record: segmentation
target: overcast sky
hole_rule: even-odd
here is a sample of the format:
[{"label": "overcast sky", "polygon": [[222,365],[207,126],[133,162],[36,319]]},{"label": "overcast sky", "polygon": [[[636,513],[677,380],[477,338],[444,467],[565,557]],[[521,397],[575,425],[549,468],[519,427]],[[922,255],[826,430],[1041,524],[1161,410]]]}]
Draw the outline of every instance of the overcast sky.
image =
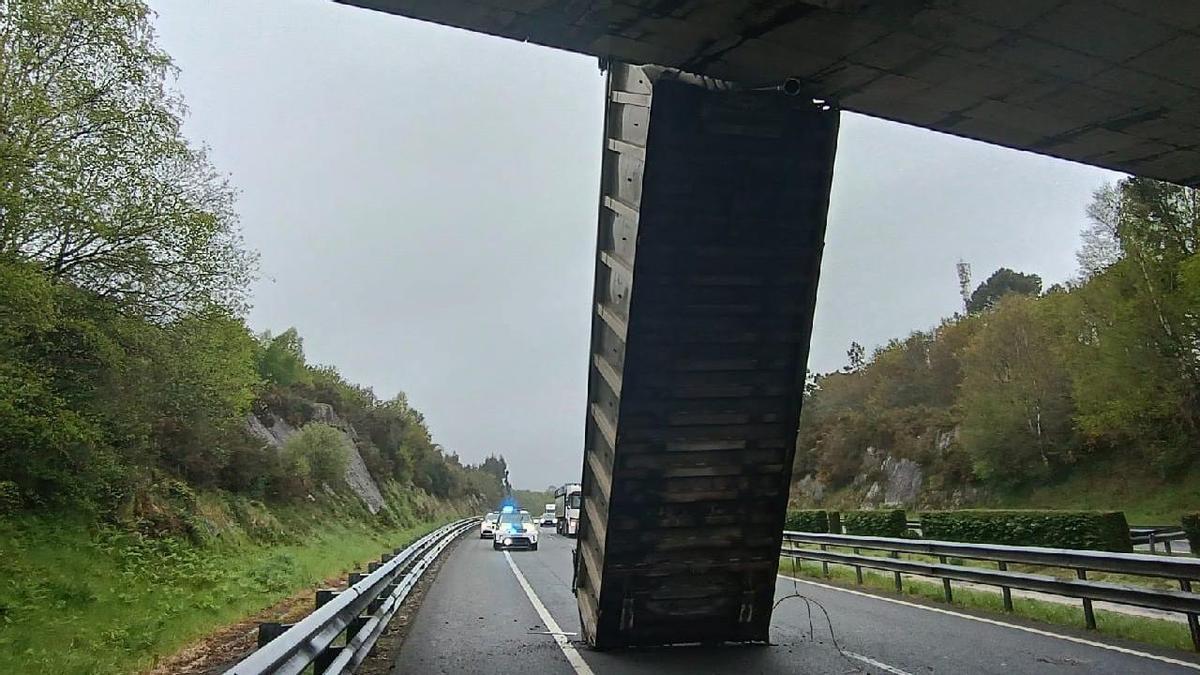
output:
[{"label": "overcast sky", "polygon": [[[179,85],[191,111],[187,135],[211,147],[213,161],[240,189],[239,209],[247,244],[261,253],[262,278],[254,288],[250,324],[257,330],[300,330],[310,362],[334,365],[350,380],[371,386],[383,398],[401,391],[425,414],[436,440],[471,463],[495,452],[507,457],[516,487],[539,488],[579,478],[581,460],[604,84],[595,59],[334,4],[328,0],[152,0],[162,45],[181,68]],[[843,115],[810,365],[818,373],[844,366],[850,341],[872,347],[934,324],[960,307],[954,264],[961,258],[973,266],[977,283],[1001,265],[1042,275],[1047,285],[1073,277],[1078,236],[1091,192],[1116,174],[855,115]]]}]

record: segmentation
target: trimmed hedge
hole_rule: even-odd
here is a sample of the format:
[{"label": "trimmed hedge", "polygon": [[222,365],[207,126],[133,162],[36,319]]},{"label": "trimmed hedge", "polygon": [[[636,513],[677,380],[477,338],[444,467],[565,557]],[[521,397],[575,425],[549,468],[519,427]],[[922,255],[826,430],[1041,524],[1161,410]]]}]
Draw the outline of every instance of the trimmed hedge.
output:
[{"label": "trimmed hedge", "polygon": [[1186,514],[1182,517],[1182,528],[1185,532],[1188,538],[1190,548],[1194,555],[1200,552],[1200,512],[1196,513]]},{"label": "trimmed hedge", "polygon": [[921,529],[924,539],[979,543],[1128,552],[1133,551],[1127,521],[1123,512],[1075,511],[991,510],[961,510],[953,511],[928,512],[921,514]]},{"label": "trimmed hedge", "polygon": [[785,530],[791,531],[825,533],[829,532],[829,513],[824,510],[789,510],[786,515]]},{"label": "trimmed hedge", "polygon": [[898,510],[852,511],[841,513],[841,521],[845,528],[845,534],[852,535],[894,537],[903,537],[907,529],[906,512]]}]

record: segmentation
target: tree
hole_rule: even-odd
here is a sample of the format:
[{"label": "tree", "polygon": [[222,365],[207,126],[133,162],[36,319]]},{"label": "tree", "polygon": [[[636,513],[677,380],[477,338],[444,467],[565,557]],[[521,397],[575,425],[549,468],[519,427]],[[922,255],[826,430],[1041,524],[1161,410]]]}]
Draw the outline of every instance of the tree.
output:
[{"label": "tree", "polygon": [[494,477],[502,485],[508,472],[506,461],[502,455],[489,455],[478,467],[479,470]]},{"label": "tree", "polygon": [[169,57],[155,45],[148,9],[141,0],[0,0],[0,177],[0,252],[37,262],[54,280],[67,281],[123,304],[126,309],[154,317],[169,317],[213,303],[238,309],[254,267],[254,257],[243,250],[233,209],[234,191],[209,163],[204,151],[190,146],[181,134],[182,100],[168,87],[173,71]]},{"label": "tree", "polygon": [[848,363],[844,370],[847,372],[855,372],[861,369],[865,362],[865,350],[863,346],[855,341],[853,341],[847,351]]},{"label": "tree", "polygon": [[1055,348],[1058,342],[1042,309],[1032,299],[1011,295],[1001,299],[988,315],[987,322],[975,336],[963,357],[964,376],[961,399],[963,440],[972,457],[976,474],[981,478],[1014,483],[1051,475],[1056,469],[1072,462],[1075,443],[1073,427],[1074,408],[1069,377]]},{"label": "tree", "polygon": [[1089,223],[1081,233],[1082,245],[1076,256],[1079,265],[1081,278],[1086,280],[1103,271],[1121,259],[1122,253],[1118,232],[1120,217],[1121,194],[1117,186],[1107,184],[1093,192],[1093,200],[1086,209]]},{"label": "tree", "polygon": [[1038,275],[1018,273],[1008,268],[1000,268],[995,272],[973,292],[967,304],[968,313],[977,313],[992,307],[1002,296],[1012,293],[1023,295],[1034,296],[1040,294],[1042,287],[1042,280]]},{"label": "tree", "polygon": [[1091,276],[1087,284],[1069,294],[1070,304],[1062,319],[1076,338],[1066,344],[1078,408],[1077,422],[1086,441],[1100,450],[1133,450],[1167,476],[1195,459],[1200,433],[1200,321],[1194,308],[1200,305],[1200,194],[1195,190],[1147,179],[1131,178],[1100,194],[1089,210],[1108,213],[1107,227],[1114,232],[1121,251],[1116,261]]},{"label": "tree", "polygon": [[295,328],[290,328],[277,336],[272,337],[269,331],[264,333],[259,337],[259,349],[257,355],[257,364],[260,375],[266,382],[285,387],[295,384],[311,382],[311,377],[306,367],[302,340]]}]

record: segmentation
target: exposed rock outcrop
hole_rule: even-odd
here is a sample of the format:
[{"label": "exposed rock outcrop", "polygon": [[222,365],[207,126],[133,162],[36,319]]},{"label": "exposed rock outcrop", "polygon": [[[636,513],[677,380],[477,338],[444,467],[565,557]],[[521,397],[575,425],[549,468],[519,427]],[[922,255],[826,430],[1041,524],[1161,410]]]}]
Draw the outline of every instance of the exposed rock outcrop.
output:
[{"label": "exposed rock outcrop", "polygon": [[[349,458],[345,476],[346,482],[353,492],[362,500],[371,513],[376,513],[386,504],[378,486],[373,479],[356,445],[357,434],[351,425],[340,418],[330,405],[320,403],[312,403],[312,421],[327,424],[339,430]],[[279,449],[298,430],[280,417],[267,413],[265,421],[254,414],[247,415],[246,425],[249,432],[269,445]]]},{"label": "exposed rock outcrop", "polygon": [[888,506],[912,506],[916,504],[919,495],[924,481],[924,476],[921,466],[916,462],[906,459],[899,459],[889,456],[883,462],[882,469],[884,474],[883,503]]}]

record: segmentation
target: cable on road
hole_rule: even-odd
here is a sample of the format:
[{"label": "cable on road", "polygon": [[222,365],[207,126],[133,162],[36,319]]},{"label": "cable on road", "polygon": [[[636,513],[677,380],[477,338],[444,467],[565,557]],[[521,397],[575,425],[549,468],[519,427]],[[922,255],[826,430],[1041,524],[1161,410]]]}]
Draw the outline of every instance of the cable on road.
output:
[{"label": "cable on road", "polygon": [[[816,605],[824,615],[828,628],[832,645],[843,659],[857,672],[863,672],[860,666],[855,663],[853,656],[845,650],[838,642],[829,612],[818,600],[809,597],[800,592],[797,581],[793,577],[793,593],[779,598],[772,607],[772,612],[780,606],[784,601],[795,598],[802,600],[806,605],[808,617],[808,640],[815,642],[815,631],[812,619],[812,606]],[[796,560],[793,556],[791,560],[793,576],[797,575]]]}]

